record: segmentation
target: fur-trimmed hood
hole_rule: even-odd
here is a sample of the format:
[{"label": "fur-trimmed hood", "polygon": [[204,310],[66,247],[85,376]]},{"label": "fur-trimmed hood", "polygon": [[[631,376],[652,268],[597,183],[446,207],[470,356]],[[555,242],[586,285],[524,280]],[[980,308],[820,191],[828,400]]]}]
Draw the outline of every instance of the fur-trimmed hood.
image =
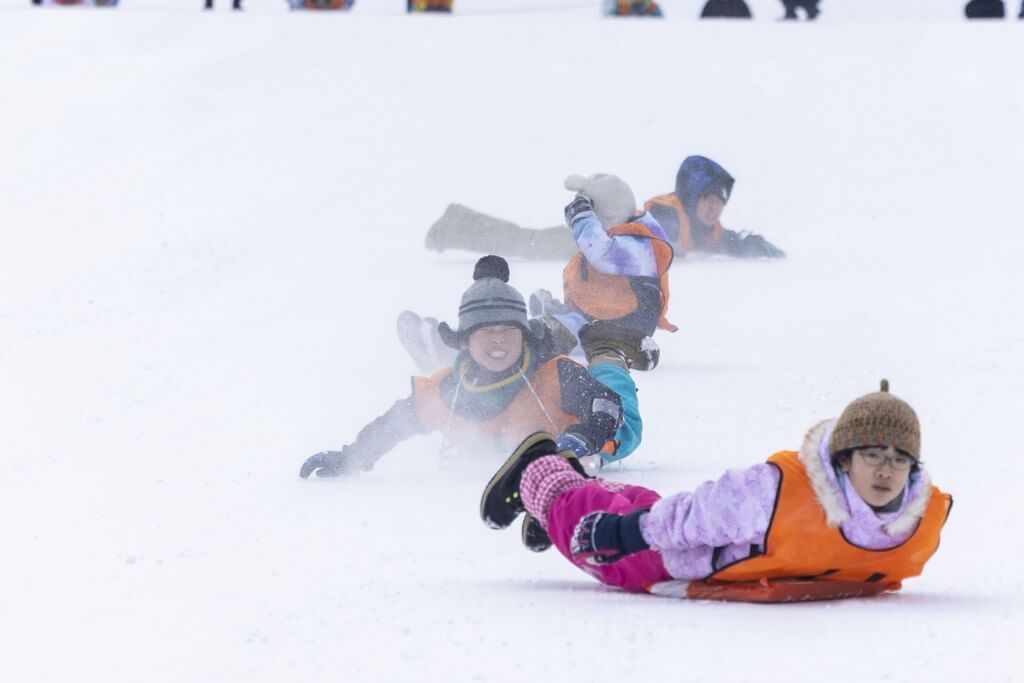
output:
[{"label": "fur-trimmed hood", "polygon": [[931,481],[927,471],[921,468],[908,480],[901,506],[896,512],[877,514],[859,498],[844,474],[837,474],[831,463],[827,443],[836,420],[826,420],[815,425],[808,432],[799,453],[799,458],[807,473],[819,504],[824,509],[828,525],[832,527],[843,527],[844,532],[853,532],[852,536],[872,536],[880,532],[889,537],[907,537],[916,527],[926,511],[932,491]]}]

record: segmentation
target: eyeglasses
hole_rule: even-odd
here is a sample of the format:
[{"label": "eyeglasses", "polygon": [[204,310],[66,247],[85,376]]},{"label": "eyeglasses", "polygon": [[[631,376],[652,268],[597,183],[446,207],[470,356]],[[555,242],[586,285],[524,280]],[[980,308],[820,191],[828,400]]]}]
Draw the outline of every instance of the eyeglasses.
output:
[{"label": "eyeglasses", "polygon": [[856,451],[862,458],[867,465],[873,468],[879,468],[890,462],[892,469],[898,471],[905,471],[909,469],[914,465],[919,463],[911,456],[900,453],[889,455],[872,451]]}]

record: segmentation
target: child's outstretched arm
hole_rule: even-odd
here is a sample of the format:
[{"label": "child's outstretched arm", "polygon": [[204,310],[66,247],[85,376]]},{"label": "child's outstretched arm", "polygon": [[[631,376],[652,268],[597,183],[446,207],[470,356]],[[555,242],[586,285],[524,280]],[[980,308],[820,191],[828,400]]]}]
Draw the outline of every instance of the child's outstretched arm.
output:
[{"label": "child's outstretched arm", "polygon": [[566,358],[558,360],[558,370],[562,401],[560,407],[566,412],[577,417],[578,422],[566,428],[558,438],[559,449],[570,449],[579,457],[598,453],[606,443],[614,439],[623,422],[623,403],[619,394],[592,376],[586,368],[572,360]]},{"label": "child's outstretched arm", "polygon": [[658,501],[640,522],[644,537],[653,548],[660,550],[686,550],[702,547],[719,547],[737,544],[755,544],[762,545],[772,517],[780,479],[779,471],[771,464],[762,463],[745,469],[729,470],[716,481],[705,482],[692,492],[681,492]]},{"label": "child's outstretched arm", "polygon": [[727,255],[740,258],[782,258],[786,256],[785,252],[758,234],[750,232],[738,232],[723,228],[722,238],[713,250]]},{"label": "child's outstretched arm", "polygon": [[323,451],[315,454],[306,460],[300,470],[300,476],[305,479],[315,472],[318,477],[336,477],[344,475],[352,475],[372,469],[375,462],[399,443],[413,436],[427,431],[421,424],[417,416],[414,399],[410,396],[394,403],[389,410],[369,423],[360,430],[354,442],[343,447],[341,451]]}]

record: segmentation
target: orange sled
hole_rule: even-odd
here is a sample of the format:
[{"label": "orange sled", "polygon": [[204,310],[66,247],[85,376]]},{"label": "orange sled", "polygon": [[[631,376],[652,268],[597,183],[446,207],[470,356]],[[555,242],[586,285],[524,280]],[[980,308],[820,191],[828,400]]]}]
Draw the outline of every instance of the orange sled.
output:
[{"label": "orange sled", "polygon": [[840,599],[860,597],[871,597],[887,592],[900,590],[901,582],[858,582],[798,579],[780,579],[770,580],[765,578],[759,581],[729,582],[711,580],[701,581],[667,581],[654,584],[648,589],[651,594],[682,599],[766,603],[782,603]]}]

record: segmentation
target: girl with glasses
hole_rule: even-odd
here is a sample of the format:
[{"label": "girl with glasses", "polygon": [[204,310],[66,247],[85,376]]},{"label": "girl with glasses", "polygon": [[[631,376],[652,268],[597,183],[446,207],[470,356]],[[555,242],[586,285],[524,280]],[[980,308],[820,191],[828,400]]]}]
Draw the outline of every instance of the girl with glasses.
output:
[{"label": "girl with glasses", "polygon": [[882,380],[881,390],[851,402],[837,420],[823,422],[810,429],[799,451],[782,451],[751,467],[733,470],[694,489],[665,497],[645,488],[583,477],[567,452],[560,454],[544,433],[527,438],[486,486],[480,512],[488,526],[499,528],[509,525],[523,508],[542,523],[561,554],[601,582],[630,590],[690,598],[746,600],[767,602],[866,596],[899,589],[901,580],[919,575],[938,546],[940,534],[953,499],[934,486],[920,459],[920,423],[908,403],[889,393],[888,381]]}]

